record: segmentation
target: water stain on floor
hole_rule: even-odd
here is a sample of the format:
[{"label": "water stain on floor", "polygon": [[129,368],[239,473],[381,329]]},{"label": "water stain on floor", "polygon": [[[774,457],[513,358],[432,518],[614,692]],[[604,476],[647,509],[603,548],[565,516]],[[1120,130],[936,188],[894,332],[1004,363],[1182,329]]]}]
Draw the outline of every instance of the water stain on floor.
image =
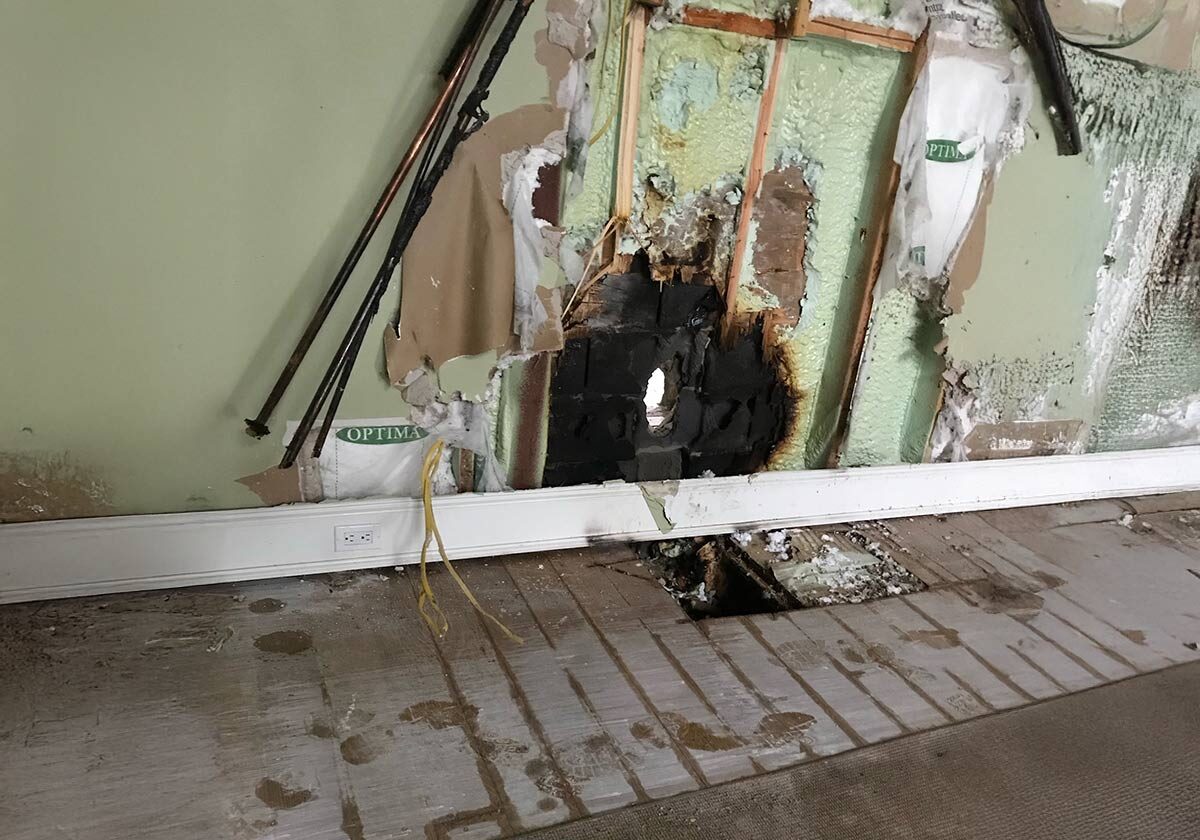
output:
[{"label": "water stain on floor", "polygon": [[312,638],[307,632],[296,630],[287,630],[272,633],[256,638],[254,643],[256,648],[267,653],[294,655],[310,650],[312,646]]},{"label": "water stain on floor", "polygon": [[290,810],[313,800],[315,797],[311,790],[289,788],[279,781],[264,777],[256,786],[255,791],[257,797],[267,806],[277,810]]}]

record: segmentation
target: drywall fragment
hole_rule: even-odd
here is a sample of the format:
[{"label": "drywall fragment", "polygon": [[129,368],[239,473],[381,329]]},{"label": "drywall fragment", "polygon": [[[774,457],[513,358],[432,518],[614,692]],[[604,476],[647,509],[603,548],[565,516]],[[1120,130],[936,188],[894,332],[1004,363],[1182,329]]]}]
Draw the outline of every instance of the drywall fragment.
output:
[{"label": "drywall fragment", "polygon": [[534,196],[540,185],[540,174],[543,168],[558,164],[563,158],[565,137],[561,132],[553,136],[546,144],[507,154],[502,159],[503,202],[512,220],[515,266],[512,333],[518,337],[521,352],[529,352],[533,348],[538,332],[547,320],[547,312],[536,291],[543,272],[543,262],[547,245],[543,235],[551,222],[535,217]]},{"label": "drywall fragment", "polygon": [[735,542],[741,552],[753,563],[769,574],[804,607],[828,606],[834,604],[861,603],[891,596],[919,592],[925,588],[919,579],[893,559],[887,550],[860,531],[824,533],[807,529],[793,529],[751,535]]},{"label": "drywall fragment", "polygon": [[262,472],[237,479],[237,483],[242,484],[258,496],[265,505],[271,506],[298,503],[305,500],[301,491],[301,472],[299,463],[285,470],[273,465]]},{"label": "drywall fragment", "polygon": [[111,515],[115,512],[111,500],[111,488],[98,472],[78,462],[67,453],[9,452],[0,454],[0,524]]},{"label": "drywall fragment", "polygon": [[[435,369],[452,358],[520,347],[513,334],[515,314],[516,260],[513,224],[503,204],[500,161],[504,155],[540,145],[563,129],[564,113],[550,105],[531,105],[494,118],[463,145],[435,194],[430,209],[418,228],[404,260],[401,307],[397,324],[385,329],[385,351],[390,381],[398,387],[412,370],[428,365]],[[557,322],[550,317],[534,344],[535,349],[552,349],[560,345]]]},{"label": "drywall fragment", "polygon": [[999,423],[977,423],[965,440],[966,453],[970,460],[980,460],[1072,454],[1078,451],[1083,423],[1077,420],[1015,421]]},{"label": "drywall fragment", "polygon": [[667,506],[670,500],[677,494],[679,486],[677,481],[665,481],[661,482],[642,482],[639,486],[649,509],[660,531],[665,534],[669,533],[676,527],[667,512]]}]

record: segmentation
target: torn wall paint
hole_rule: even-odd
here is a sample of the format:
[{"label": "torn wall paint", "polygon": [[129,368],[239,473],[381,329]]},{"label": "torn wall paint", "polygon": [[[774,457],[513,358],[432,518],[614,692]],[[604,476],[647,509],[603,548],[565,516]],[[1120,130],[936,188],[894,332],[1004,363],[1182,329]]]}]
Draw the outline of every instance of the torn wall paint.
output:
[{"label": "torn wall paint", "polygon": [[[1189,249],[1196,195],[1178,184],[1194,182],[1200,146],[1196,121],[1200,108],[1194,79],[1075,49],[1066,49],[1068,67],[1078,91],[1092,160],[1052,158],[1043,139],[1014,161],[999,185],[981,278],[969,292],[963,313],[947,321],[948,357],[955,369],[939,424],[939,446],[947,447],[946,457],[994,457],[973,427],[1017,424],[1040,439],[1038,453],[1139,448],[1178,438],[1178,434],[1144,418],[1174,414],[1171,407],[1197,389],[1195,357],[1197,312],[1191,310],[1198,273]],[[1029,207],[1028,195],[1039,195],[1037,207]]]},{"label": "torn wall paint", "polygon": [[[563,113],[552,105],[536,105],[494,118],[464,144],[444,178],[404,260],[401,310],[397,325],[384,330],[387,367],[392,383],[398,387],[409,373],[428,364],[435,370],[450,359],[513,347],[515,269],[514,226],[502,202],[502,159],[509,154],[527,155],[563,129]],[[542,335],[542,350],[559,345],[556,335]]]},{"label": "torn wall paint", "polygon": [[0,524],[109,515],[114,512],[111,487],[95,470],[80,464],[68,454],[53,454],[41,452],[0,453]]}]

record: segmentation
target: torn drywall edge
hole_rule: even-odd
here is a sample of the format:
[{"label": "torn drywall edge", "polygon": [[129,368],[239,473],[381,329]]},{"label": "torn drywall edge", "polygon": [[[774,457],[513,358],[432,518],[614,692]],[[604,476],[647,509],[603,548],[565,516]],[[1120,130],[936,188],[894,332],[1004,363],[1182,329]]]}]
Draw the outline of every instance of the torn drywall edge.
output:
[{"label": "torn drywall edge", "polygon": [[[411,371],[427,364],[436,369],[451,359],[507,349],[517,344],[513,338],[516,292],[515,236],[512,222],[502,203],[501,156],[529,148],[546,147],[547,139],[561,135],[565,114],[551,105],[528,106],[494,118],[464,144],[447,174],[405,257],[399,322],[385,330],[385,352],[389,377],[397,388]],[[555,335],[540,329],[533,349],[552,349],[559,345],[556,323],[547,318],[542,327],[554,327]]]},{"label": "torn drywall edge", "polygon": [[302,490],[300,466],[297,464],[287,469],[272,466],[261,472],[237,479],[237,483],[242,484],[257,496],[265,505],[272,506],[304,502]]},{"label": "torn drywall edge", "polygon": [[[569,243],[572,252],[587,252],[611,215],[622,97],[623,19],[624,4],[618,0],[600,0],[594,3],[590,23],[590,57],[579,62],[576,70],[581,85],[574,90],[573,107],[569,111],[568,152],[565,165],[570,175],[564,197],[563,223],[567,231],[564,247]],[[583,271],[573,272],[564,260],[569,282],[577,283]]]},{"label": "torn drywall edge", "polygon": [[674,527],[674,521],[668,511],[668,506],[677,494],[679,487],[679,481],[665,481],[663,482],[643,482],[638,485],[645,499],[649,510],[660,530],[664,534],[670,533]]},{"label": "torn drywall edge", "polygon": [[502,159],[503,204],[511,216],[514,242],[514,299],[512,333],[518,337],[521,351],[528,352],[533,348],[536,336],[548,317],[546,309],[536,292],[543,273],[543,263],[546,246],[543,235],[550,222],[535,216],[534,195],[540,185],[540,174],[543,168],[558,164],[562,159],[564,137],[559,133],[544,145],[506,154]]}]

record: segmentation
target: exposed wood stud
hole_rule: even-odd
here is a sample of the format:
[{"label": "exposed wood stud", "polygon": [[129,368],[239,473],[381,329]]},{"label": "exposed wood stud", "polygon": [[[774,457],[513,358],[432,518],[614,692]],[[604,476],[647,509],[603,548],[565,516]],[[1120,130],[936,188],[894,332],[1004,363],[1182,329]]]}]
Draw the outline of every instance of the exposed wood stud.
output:
[{"label": "exposed wood stud", "polygon": [[745,182],[742,203],[739,213],[734,249],[730,264],[725,293],[725,312],[722,324],[722,339],[729,341],[734,325],[741,267],[745,257],[756,199],[762,183],[768,139],[774,119],[780,78],[787,53],[789,38],[776,39],[771,68],[761,101],[753,148]]},{"label": "exposed wood stud", "polygon": [[918,39],[903,31],[866,24],[823,17],[810,18],[811,0],[801,0],[790,24],[748,14],[690,7],[684,8],[680,22],[686,25],[755,37],[775,39],[781,37],[781,28],[791,37],[802,38],[811,34],[905,52],[912,52]]},{"label": "exposed wood stud", "polygon": [[617,157],[617,178],[614,202],[614,217],[622,224],[628,221],[632,213],[638,126],[638,116],[640,109],[641,87],[647,26],[650,13],[649,8],[640,5],[631,10],[626,37],[627,62],[623,86],[622,105]]},{"label": "exposed wood stud", "polygon": [[822,17],[809,20],[805,34],[836,38],[853,42],[905,52],[911,52],[915,49],[916,38],[902,31],[860,23]]}]

